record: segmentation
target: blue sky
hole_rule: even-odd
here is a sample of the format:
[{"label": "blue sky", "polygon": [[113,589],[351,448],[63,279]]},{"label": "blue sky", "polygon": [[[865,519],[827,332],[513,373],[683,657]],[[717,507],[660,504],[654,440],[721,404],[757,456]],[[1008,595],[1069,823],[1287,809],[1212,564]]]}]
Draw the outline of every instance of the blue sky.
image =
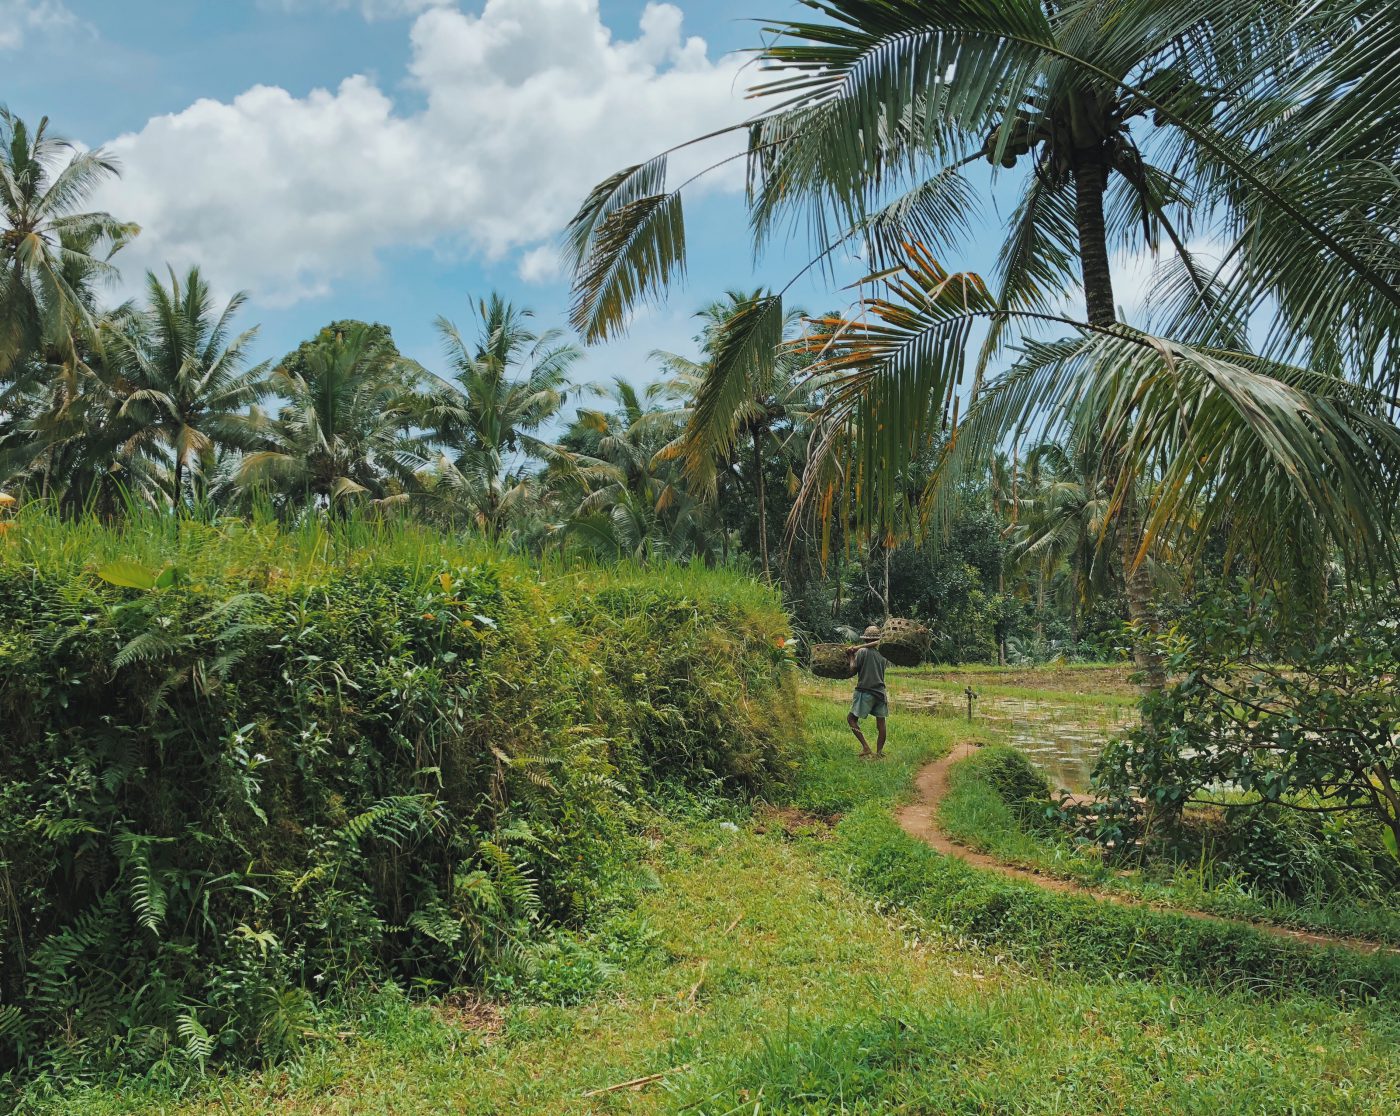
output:
[{"label": "blue sky", "polygon": [[[746,115],[738,51],[760,41],[754,15],[800,17],[804,10],[789,0],[675,0],[201,0],[0,0],[0,60],[7,64],[6,102],[23,117],[50,116],[56,130],[84,144],[109,146],[123,162],[124,176],[98,198],[103,207],[147,230],[122,261],[130,293],[144,268],[199,262],[221,291],[244,289],[253,297],[242,324],[261,323],[258,359],[279,357],[332,318],[356,317],[388,323],[406,353],[439,368],[432,319],[442,313],[467,326],[469,299],[496,289],[534,310],[543,325],[564,325],[570,293],[552,252],[565,219],[597,178],[672,143]],[[655,347],[689,350],[695,308],[727,287],[783,283],[808,257],[806,244],[778,245],[754,266],[735,166],[689,200],[690,279],[663,307],[642,312],[626,340],[590,351],[581,378],[649,378],[646,353]],[[792,300],[814,311],[844,305],[850,297],[817,276],[794,287]],[[992,215],[954,266],[990,270],[997,233]]]},{"label": "blue sky", "polygon": [[[758,42],[752,4],[731,0],[692,0],[660,6],[635,0],[387,0],[121,0],[0,0],[0,17],[18,14],[21,40],[0,51],[7,68],[6,103],[26,119],[48,114],[56,130],[84,144],[116,147],[124,168],[123,181],[100,201],[120,217],[136,217],[147,231],[122,263],[132,284],[148,266],[199,261],[223,292],[245,288],[253,298],[241,322],[262,324],[257,357],[278,357],[331,319],[353,316],[387,322],[404,349],[432,367],[438,354],[431,322],[440,313],[466,324],[469,298],[496,289],[533,308],[544,325],[563,325],[568,303],[567,281],[555,273],[522,275],[526,254],[552,245],[563,222],[561,198],[574,205],[601,174],[711,123],[740,119],[745,109],[724,54]],[[469,84],[480,59],[433,59],[431,78],[413,74],[419,20],[524,21],[524,35],[500,41],[491,79],[513,88],[529,79],[529,69],[568,66],[568,46],[531,56],[521,42],[546,36],[561,14],[585,30],[594,21],[615,47],[641,38],[644,13],[657,27],[658,46],[636,68],[636,88],[603,106],[609,117],[598,136],[577,136],[580,146],[630,132],[632,104],[649,100],[647,72],[660,102],[676,102],[676,120],[668,128],[655,112],[637,125],[636,145],[616,144],[618,157],[576,158],[580,147],[549,157],[556,136],[546,128],[531,151],[504,155],[517,164],[497,189],[507,199],[523,180],[552,179],[553,216],[519,244],[507,244],[446,190],[399,232],[350,253],[329,241],[359,241],[355,223],[377,224],[409,187],[372,173],[347,227],[302,245],[302,232],[325,215],[306,205],[331,180],[354,191],[360,170],[355,149],[375,118],[346,125],[344,164],[297,174],[298,142],[283,136],[262,167],[219,149],[245,132],[273,134],[318,96],[339,99],[343,81],[358,76],[386,105],[389,120],[434,129],[424,118],[431,98],[454,98],[454,80]],[[689,210],[692,259],[689,282],[661,308],[646,312],[623,342],[590,351],[584,376],[646,378],[645,353],[653,347],[689,347],[694,307],[723,288],[783,280],[806,258],[799,250],[774,252],[755,270],[734,178],[725,189],[697,196]],[[230,106],[259,84],[286,92],[286,104],[229,121],[200,118],[196,103]],[[710,70],[699,98],[656,84],[699,59]],[[287,214],[286,199],[248,200],[263,177],[287,171],[299,204]],[[511,132],[509,120],[453,120],[437,147],[450,148],[455,130]],[[287,277],[265,263],[287,252],[305,254],[305,273]],[[512,221],[510,205],[500,196],[482,196],[491,228]],[[818,307],[842,300],[816,284],[798,284],[797,300]],[[437,150],[424,180],[454,171],[451,150]],[[332,113],[286,127],[329,130],[344,124]],[[462,149],[463,165],[491,157],[490,143]],[[778,0],[763,11],[795,14],[795,5]],[[446,210],[435,229],[434,207]]]}]

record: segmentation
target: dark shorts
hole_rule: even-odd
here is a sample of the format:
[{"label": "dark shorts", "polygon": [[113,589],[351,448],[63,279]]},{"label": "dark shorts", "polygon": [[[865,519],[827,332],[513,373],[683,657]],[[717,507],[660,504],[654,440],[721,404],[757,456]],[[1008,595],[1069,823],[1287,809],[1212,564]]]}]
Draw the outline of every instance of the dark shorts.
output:
[{"label": "dark shorts", "polygon": [[888,708],[887,695],[857,690],[854,695],[849,715],[859,719],[872,715],[877,718],[886,718],[888,714]]}]

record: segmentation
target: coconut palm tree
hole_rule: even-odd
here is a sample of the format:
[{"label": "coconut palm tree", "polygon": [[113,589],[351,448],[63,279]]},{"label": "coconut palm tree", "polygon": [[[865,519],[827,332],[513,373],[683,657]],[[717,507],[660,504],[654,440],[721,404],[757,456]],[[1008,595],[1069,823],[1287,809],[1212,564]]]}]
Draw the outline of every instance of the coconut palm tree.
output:
[{"label": "coconut palm tree", "polygon": [[87,199],[100,183],[118,173],[117,162],[103,150],[79,151],[71,143],[51,134],[46,117],[33,129],[7,109],[0,106],[0,381],[12,379],[23,362],[37,354],[47,363],[70,364],[76,362],[75,339],[92,321],[92,304],[79,279],[113,275],[110,256],[139,231],[135,225],[119,222],[106,213],[82,210]]},{"label": "coconut palm tree", "polygon": [[670,352],[655,353],[673,382],[688,385],[692,395],[692,405],[684,412],[685,428],[673,451],[684,458],[687,474],[699,490],[715,493],[718,472],[734,467],[743,454],[748,460],[741,468],[751,486],[757,511],[760,560],[765,580],[771,580],[765,466],[771,454],[785,452],[793,435],[809,421],[819,406],[821,381],[804,374],[811,362],[802,348],[792,343],[802,332],[803,311],[792,307],[786,311],[777,352],[761,357],[755,354],[726,366],[727,378],[721,390],[712,389],[720,346],[734,316],[765,296],[763,291],[730,290],[697,313],[704,326],[698,339],[704,359],[698,362]]},{"label": "coconut palm tree", "polygon": [[[1130,611],[1143,631],[1153,628],[1152,592],[1144,560],[1154,534],[1180,522],[1182,509],[1206,494],[1269,514],[1306,515],[1356,550],[1371,553],[1388,542],[1368,527],[1390,475],[1375,457],[1396,452],[1397,440],[1375,395],[1360,397],[1335,361],[1302,369],[1240,357],[1245,317],[1268,276],[1234,284],[1188,250],[1194,214],[1220,214],[1219,230],[1238,234],[1226,254],[1262,267],[1274,256],[1244,249],[1250,216],[1271,205],[1270,242],[1276,247],[1286,226],[1356,280],[1346,289],[1358,302],[1400,300],[1368,256],[1282,193],[1248,127],[1281,130],[1275,97],[1289,70],[1316,68],[1349,32],[1344,18],[1308,16],[1314,5],[1178,0],[949,0],[802,0],[823,22],[780,21],[758,59],[768,78],[753,91],[764,110],[747,123],[751,220],[760,241],[796,217],[813,229],[818,261],[848,246],[864,251],[889,293],[864,300],[862,314],[828,322],[823,366],[845,377],[830,395],[818,474],[803,491],[820,494],[837,459],[863,522],[887,531],[901,496],[904,468],[955,416],[960,389],[978,400],[977,437],[950,441],[982,462],[1008,430],[1024,430],[1045,414],[1100,430]],[[576,266],[575,323],[590,340],[616,332],[636,302],[656,296],[683,268],[685,236],[680,191],[665,188],[665,155],[616,174],[594,189],[570,227]],[[1170,251],[1175,324],[1190,326],[1190,349],[1118,324],[1110,252],[1119,247]],[[933,259],[960,244],[980,192],[968,174],[979,161],[991,165],[997,196],[1016,199],[991,291],[974,275],[949,275]],[[782,331],[782,298],[770,294],[732,316],[696,409],[729,406],[732,369],[768,357]],[[1046,322],[1077,330],[1064,346],[1035,348],[991,402],[983,400],[984,375],[1010,339],[1028,343]],[[1144,508],[1137,480],[1165,468],[1164,499]],[[1138,664],[1153,686],[1162,675],[1147,638],[1138,640]],[[966,381],[972,324],[979,319],[990,327]],[[1061,305],[1069,287],[1078,288],[1079,313]]]},{"label": "coconut palm tree", "polygon": [[273,371],[269,381],[272,392],[285,401],[275,419],[255,411],[249,422],[255,436],[254,449],[243,457],[235,472],[241,490],[268,492],[285,502],[315,500],[336,511],[358,496],[381,500],[413,490],[416,474],[432,455],[427,440],[414,432],[421,420],[422,398],[415,390],[422,378],[421,370],[401,356],[384,331],[356,322],[344,330],[326,333]]},{"label": "coconut palm tree", "polygon": [[466,504],[474,521],[492,539],[498,538],[514,508],[534,498],[531,475],[523,464],[529,456],[567,469],[568,456],[535,433],[558,414],[567,401],[570,370],[581,354],[575,346],[562,342],[559,330],[534,331],[529,324],[533,312],[516,307],[495,293],[475,306],[478,323],[476,339],[468,341],[453,322],[441,317],[437,322],[453,377],[433,379],[423,420],[434,442],[444,447],[428,483],[440,496]]},{"label": "coconut palm tree", "polygon": [[129,501],[156,508],[168,507],[170,482],[169,456],[156,428],[122,410],[129,386],[117,365],[102,348],[83,345],[79,350],[81,372],[70,382],[27,377],[6,389],[0,401],[0,481],[29,497],[52,501],[69,513],[88,510],[105,517],[117,516]]},{"label": "coconut palm tree", "polygon": [[[1035,573],[1040,604],[1059,569],[1068,571],[1065,587],[1072,635],[1077,639],[1080,608],[1108,587],[1111,573],[1104,557],[1112,551],[1111,489],[1097,471],[1098,457],[1083,440],[1066,443],[1046,442],[1032,448],[1026,455],[1027,484],[1010,537],[1013,542],[1007,557],[1014,567]],[[1108,535],[1108,546],[1099,544]]]},{"label": "coconut palm tree", "polygon": [[104,323],[106,350],[127,384],[120,414],[139,426],[156,430],[170,453],[172,503],[179,508],[185,499],[186,480],[192,477],[197,485],[213,463],[218,449],[248,449],[252,436],[246,410],[270,392],[267,364],[247,368],[247,351],[257,332],[256,326],[231,337],[231,321],[246,301],[246,294],[235,294],[221,310],[216,310],[211,288],[196,267],[181,279],[171,270],[167,287],[155,273],[147,273],[147,306],[117,314]]},{"label": "coconut palm tree", "polygon": [[711,506],[695,498],[681,479],[674,452],[686,419],[684,381],[660,380],[641,389],[618,377],[608,389],[600,389],[613,406],[608,410],[582,408],[562,442],[577,453],[575,480],[586,488],[563,530],[568,536],[584,540],[593,550],[613,556],[644,560],[653,556],[713,558],[717,533]]}]

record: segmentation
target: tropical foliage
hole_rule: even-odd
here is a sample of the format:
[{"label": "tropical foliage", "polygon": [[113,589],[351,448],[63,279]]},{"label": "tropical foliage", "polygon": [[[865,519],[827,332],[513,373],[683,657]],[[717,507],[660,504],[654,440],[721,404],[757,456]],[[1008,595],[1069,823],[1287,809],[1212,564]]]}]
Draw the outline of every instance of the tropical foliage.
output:
[{"label": "tropical foliage", "polygon": [[429,989],[531,972],[527,947],[554,926],[579,924],[617,893],[638,801],[659,783],[749,794],[785,777],[795,712],[783,648],[788,625],[772,594],[733,574],[663,568],[651,573],[570,572],[542,583],[536,569],[423,529],[345,519],[284,529],[268,518],[209,525],[149,513],[112,529],[30,513],[0,541],[0,711],[8,730],[0,766],[0,838],[8,911],[0,926],[0,1074],[18,1065],[48,1069],[61,1079],[126,1066],[182,1078],[216,1056],[273,1057],[301,1045],[318,1001],[386,980]]},{"label": "tropical foliage", "polygon": [[1103,786],[1121,794],[1146,793],[1168,818],[1193,801],[1221,803],[1217,788],[1233,788],[1220,805],[1228,813],[1249,814],[1280,806],[1337,820],[1348,813],[1369,815],[1392,857],[1400,859],[1400,746],[1396,736],[1394,680],[1400,665],[1400,610],[1392,596],[1344,601],[1321,613],[1293,610],[1251,587],[1221,587],[1184,616],[1163,651],[1178,682],[1152,700],[1152,732],[1135,731],[1110,746],[1099,763]]},{"label": "tropical foliage", "polygon": [[[945,430],[956,429],[926,497],[944,503],[1002,442],[1078,430],[1095,442],[1129,608],[1139,628],[1139,663],[1154,686],[1163,680],[1149,635],[1158,625],[1148,563],[1159,545],[1209,539],[1198,519],[1227,524],[1251,559],[1284,581],[1314,580],[1334,544],[1357,568],[1369,569],[1391,549],[1389,536],[1372,528],[1392,504],[1397,436],[1390,417],[1396,337],[1400,243],[1392,222],[1359,217],[1389,208],[1397,165],[1392,92],[1380,93],[1357,65],[1397,40],[1393,12],[1352,0],[1297,4],[978,0],[932,5],[909,0],[802,0],[820,19],[776,22],[759,56],[758,113],[746,123],[750,220],[760,243],[800,222],[811,231],[815,265],[843,248],[863,251],[886,292],[864,298],[858,313],[824,321],[820,363],[835,376],[824,406],[823,434],[803,485],[808,502],[883,535],[908,521],[908,469]],[[573,220],[577,327],[589,338],[612,335],[639,301],[658,296],[685,268],[681,191],[666,188],[666,154],[599,183]],[[776,348],[784,313],[781,295],[764,294],[732,316],[695,407],[701,416],[734,410],[735,369]],[[1118,320],[1110,253],[1121,248],[1168,252],[1159,280],[1161,336]],[[935,262],[962,247],[980,193],[1015,197],[993,285]],[[1220,241],[1222,263],[1209,262],[1190,247],[1203,236]],[[979,191],[972,168],[986,162],[996,188]],[[981,322],[986,336],[973,357],[973,325]],[[987,381],[1009,346],[1011,367]]]}]

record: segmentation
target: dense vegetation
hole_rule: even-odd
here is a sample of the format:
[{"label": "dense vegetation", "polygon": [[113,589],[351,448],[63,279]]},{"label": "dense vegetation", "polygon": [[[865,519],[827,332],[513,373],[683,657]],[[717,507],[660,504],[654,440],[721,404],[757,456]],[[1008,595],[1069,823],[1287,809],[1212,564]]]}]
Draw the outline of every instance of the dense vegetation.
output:
[{"label": "dense vegetation", "polygon": [[[101,297],[137,227],[88,206],[117,164],[0,109],[0,808],[0,1071],[52,1091],[91,1075],[193,1081],[212,1063],[277,1062],[338,1012],[416,1020],[404,997],[465,987],[561,1007],[582,1004],[617,970],[657,963],[636,912],[662,853],[645,833],[719,850],[728,833],[754,862],[792,864],[812,886],[865,897],[919,935],[1062,975],[1087,973],[1167,996],[1151,1025],[1175,1033],[1177,992],[1223,1017],[1245,996],[1307,997],[1283,1030],[1336,1010],[1378,1047],[1394,1034],[1395,959],[1297,947],[1244,926],[1051,895],[979,873],[903,836],[888,814],[916,766],[951,741],[947,722],[896,738],[894,762],[855,768],[834,712],[816,714],[799,749],[791,666],[802,645],[900,614],[930,623],[943,661],[1016,663],[1133,657],[1142,721],[1103,750],[1090,803],[1058,798],[1018,752],[990,748],[956,771],[946,830],[999,856],[1180,906],[1397,940],[1394,894],[1400,857],[1400,632],[1396,498],[1400,490],[1400,84],[1385,78],[1400,48],[1400,8],[1373,0],[949,0],[801,0],[813,19],[778,21],[759,52],[755,115],[729,130],[746,138],[748,218],[760,246],[793,221],[811,231],[811,268],[868,264],[855,305],[809,316],[777,290],[731,290],[703,305],[689,353],[660,353],[602,386],[576,383],[576,344],[496,294],[470,302],[474,329],[440,317],[441,364],[407,360],[385,324],[336,320],[281,358],[258,363],[241,293],[221,305],[200,269],[147,275],[143,296],[115,307]],[[930,1050],[967,1052],[933,1010],[907,1016],[881,1002],[854,1018],[788,1018],[785,1038],[719,1058],[678,1032],[663,1061],[695,1067],[675,1103],[701,1111],[809,1110],[849,1093],[861,1105],[950,1106]],[[570,323],[585,344],[612,338],[685,270],[685,213],[662,156],[621,170],[588,193],[567,232],[576,299]],[[774,857],[744,804],[766,794],[828,840],[820,860]],[[1012,202],[992,280],[953,268],[983,196]],[[1148,307],[1120,307],[1122,251],[1158,258]],[[1031,1108],[1043,1094],[982,1080],[967,1107]],[[1353,1062],[1333,1047],[1339,1077],[1381,1066],[1382,1112],[1398,1087],[1370,1047]],[[1157,1066],[1113,1087],[1131,1111],[1161,1080]],[[984,1019],[966,1032],[1008,1042],[1010,1023]],[[1254,1085],[1277,1109],[1290,1081]],[[1318,1107],[1353,1100],[1314,1082]]]},{"label": "dense vegetation", "polygon": [[529,311],[493,295],[472,304],[473,329],[439,318],[443,365],[430,369],[400,355],[387,325],[336,320],[281,359],[253,364],[258,328],[242,324],[246,295],[216,303],[209,278],[197,271],[147,276],[145,297],[113,308],[100,298],[134,229],[81,208],[88,193],[117,167],[100,152],[76,152],[41,126],[0,118],[0,154],[13,182],[0,218],[51,259],[27,271],[11,240],[4,241],[7,341],[0,349],[0,496],[19,505],[38,502],[69,516],[91,513],[115,521],[134,508],[214,515],[269,509],[286,521],[370,512],[483,535],[524,554],[743,565],[780,583],[799,632],[819,640],[892,612],[931,621],[940,635],[938,655],[957,662],[1117,656],[1125,607],[1121,579],[1092,555],[1102,504],[1090,459],[1054,442],[990,456],[947,532],[871,541],[798,510],[794,482],[805,472],[830,386],[805,348],[816,327],[789,312],[769,363],[756,364],[730,416],[695,446],[696,395],[714,367],[724,328],[755,295],[734,290],[700,310],[694,354],[663,353],[607,384],[578,384],[571,377],[581,352],[557,330],[538,327]]},{"label": "dense vegetation", "polygon": [[550,927],[584,924],[617,896],[642,802],[662,786],[747,796],[789,774],[795,708],[785,665],[786,620],[771,595],[747,581],[704,571],[560,569],[544,575],[485,549],[421,531],[348,524],[286,531],[270,520],[214,524],[144,519],[123,529],[72,527],[33,515],[0,539],[0,716],[8,727],[0,768],[0,833],[6,916],[0,927],[0,1018],[4,1063],[80,1073],[114,1066],[192,1068],[219,1054],[279,1055],[299,1046],[314,1017],[314,1002],[387,981],[426,990],[508,978]]},{"label": "dense vegetation", "polygon": [[[1304,994],[1289,978],[1269,983],[1266,969],[1298,953],[1262,940],[1251,980],[1265,995],[1241,991],[1229,974],[1167,965],[1154,979],[1138,979],[1151,963],[1095,924],[1083,940],[1050,898],[1037,910],[1047,921],[995,917],[1000,909],[1029,914],[1038,897],[1007,883],[978,891],[978,874],[924,855],[912,838],[870,826],[902,794],[915,770],[968,733],[957,721],[924,717],[905,719],[886,764],[854,760],[840,709],[811,705],[801,765],[785,797],[793,806],[745,812],[719,800],[660,819],[644,863],[656,875],[631,918],[597,928],[572,956],[580,964],[605,956],[616,964],[603,992],[581,1003],[544,996],[519,997],[494,1016],[463,1002],[421,1006],[391,988],[358,1006],[354,1042],[318,1042],[293,1064],[203,1083],[178,1099],[164,1085],[135,1082],[62,1098],[51,1110],[94,1116],[153,1111],[189,1116],[273,1110],[290,1116],[440,1110],[484,1116],[505,1111],[557,1116],[615,1110],[649,1114],[754,1112],[801,1116],[817,1111],[1013,1112],[1057,1116],[1067,1107],[1135,1116],[1180,1112],[1388,1114],[1400,1099],[1400,1068],[1393,1054],[1400,1029],[1393,1003]],[[924,873],[989,899],[973,934],[947,922],[943,903],[890,905],[921,886]],[[1136,924],[1136,945],[1158,958],[1185,921],[1159,915]],[[1039,960],[1064,945],[1071,938],[1063,965]],[[598,1091],[641,1079],[650,1083],[599,1095]],[[834,809],[851,813],[832,828]]]}]

